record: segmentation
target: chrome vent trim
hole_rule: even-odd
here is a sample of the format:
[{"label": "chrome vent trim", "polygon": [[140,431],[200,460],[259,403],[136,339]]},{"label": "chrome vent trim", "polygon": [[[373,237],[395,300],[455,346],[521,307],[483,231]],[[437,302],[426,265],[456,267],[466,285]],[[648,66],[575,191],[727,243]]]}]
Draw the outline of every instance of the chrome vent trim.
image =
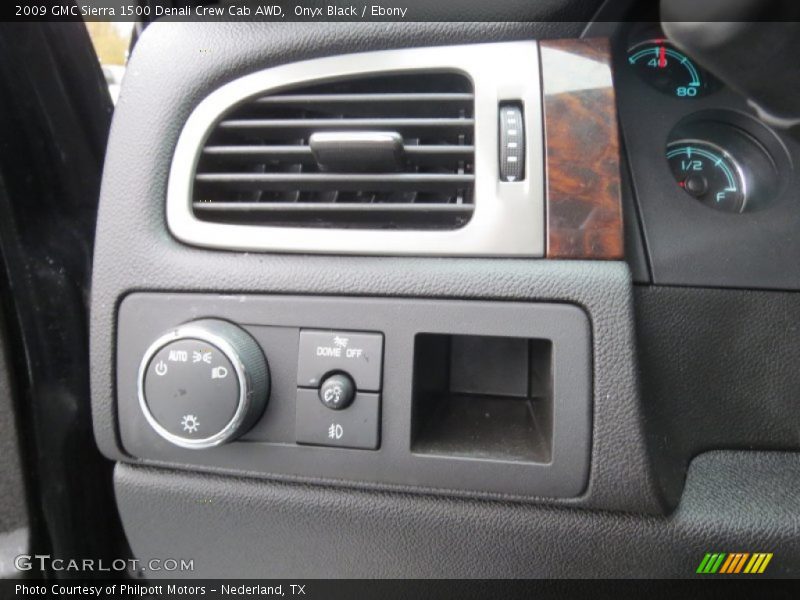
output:
[{"label": "chrome vent trim", "polygon": [[[167,220],[170,231],[181,241],[198,246],[235,250],[351,254],[385,254],[479,256],[542,256],[544,251],[544,185],[538,50],[535,42],[506,43],[396,50],[331,57],[284,65],[245,76],[221,87],[201,102],[187,120],[176,147],[170,173],[167,198]],[[227,215],[270,210],[269,219],[285,220],[287,208],[276,202],[255,206],[250,202],[205,203],[202,219],[195,212],[193,199],[196,171],[202,156],[221,157],[248,154],[267,159],[302,161],[314,160],[307,146],[282,146],[205,144],[215,128],[253,127],[252,119],[247,124],[226,117],[232,109],[250,101],[269,106],[301,104],[312,107],[323,102],[360,102],[368,113],[353,126],[360,130],[374,126],[375,120],[368,114],[379,110],[381,103],[431,101],[422,94],[354,94],[349,96],[294,93],[294,89],[343,80],[375,76],[424,74],[431,71],[463,73],[473,82],[474,111],[471,120],[459,119],[458,127],[474,127],[474,142],[470,145],[407,147],[416,160],[452,160],[474,151],[474,208],[469,202],[435,206],[435,210],[463,214],[467,224],[453,229],[416,229],[414,219],[427,219],[419,204],[370,204],[370,211],[417,213],[406,225],[408,229],[324,228],[303,226],[285,226],[215,221],[214,212]],[[389,184],[383,174],[305,173],[270,173],[238,175],[234,173],[197,173],[198,182],[234,180],[237,185],[295,189],[299,177],[308,189],[360,189],[365,185],[393,190],[398,186],[413,190],[473,183],[473,174],[426,177],[424,173],[398,173]],[[519,182],[499,182],[497,110],[502,101],[522,101],[528,144],[526,155],[526,180]],[[292,205],[289,217],[305,210],[322,218],[328,213],[359,215],[365,204],[344,201],[334,204]],[[437,93],[438,101],[463,102],[468,96],[454,92],[448,99]],[[281,127],[307,127],[309,122],[287,124],[282,120]],[[414,127],[411,117],[395,125]],[[314,131],[327,128],[326,124],[314,123]],[[258,126],[276,126],[274,119]]]},{"label": "chrome vent trim", "polygon": [[467,223],[473,214],[474,170],[474,100],[471,81],[464,73],[427,71],[410,74],[368,75],[288,89],[245,101],[230,109],[212,131],[202,151],[194,183],[193,208],[195,216],[205,221],[278,226],[401,229],[455,229]]}]

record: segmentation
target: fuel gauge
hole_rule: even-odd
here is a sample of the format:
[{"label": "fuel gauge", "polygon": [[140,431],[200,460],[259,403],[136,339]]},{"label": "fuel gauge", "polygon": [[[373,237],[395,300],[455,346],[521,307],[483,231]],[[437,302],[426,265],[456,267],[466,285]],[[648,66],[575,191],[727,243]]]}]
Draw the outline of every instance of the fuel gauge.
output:
[{"label": "fuel gauge", "polygon": [[673,174],[679,186],[687,193],[705,204],[718,209],[738,213],[743,211],[747,198],[746,181],[741,168],[729,153],[720,147],[706,141],[686,139],[676,141],[668,145],[666,156]]},{"label": "fuel gauge", "polygon": [[706,110],[689,115],[674,126],[666,141],[665,157],[678,188],[704,205],[721,211],[744,214],[769,208],[778,199],[781,189],[789,182],[792,165],[783,142],[761,123],[746,114],[730,111]]}]

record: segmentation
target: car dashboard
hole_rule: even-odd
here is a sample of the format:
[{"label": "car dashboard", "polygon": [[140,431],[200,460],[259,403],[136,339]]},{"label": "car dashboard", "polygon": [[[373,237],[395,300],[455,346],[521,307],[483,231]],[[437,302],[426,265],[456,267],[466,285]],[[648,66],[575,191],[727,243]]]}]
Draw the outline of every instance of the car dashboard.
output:
[{"label": "car dashboard", "polygon": [[797,374],[800,271],[800,207],[795,198],[799,144],[789,132],[759,117],[747,100],[669,39],[657,20],[578,23],[154,23],[139,39],[120,93],[106,158],[97,225],[91,303],[91,394],[95,438],[103,455],[115,462],[114,487],[120,516],[134,556],[192,556],[202,577],[535,577],[690,576],[706,548],[782,549],[769,568],[776,574],[790,574],[800,555],[789,521],[797,525],[798,423]]}]

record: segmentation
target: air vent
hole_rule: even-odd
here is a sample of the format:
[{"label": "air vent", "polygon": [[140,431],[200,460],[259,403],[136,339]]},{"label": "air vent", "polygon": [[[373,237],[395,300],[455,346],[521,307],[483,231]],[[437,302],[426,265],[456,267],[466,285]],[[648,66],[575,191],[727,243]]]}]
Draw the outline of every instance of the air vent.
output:
[{"label": "air vent", "polygon": [[205,142],[197,167],[192,200],[193,211],[199,219],[214,222],[267,224],[284,226],[405,229],[456,229],[467,223],[473,214],[474,170],[474,101],[470,79],[458,73],[425,72],[421,73],[365,77],[320,85],[292,88],[246,101],[224,115]]},{"label": "air vent", "polygon": [[[190,114],[181,131],[170,166],[165,216],[170,233],[183,243],[224,250],[373,255],[500,256],[542,256],[544,252],[544,173],[538,45],[533,41],[396,49],[323,57],[271,67],[236,78],[207,94]],[[520,151],[522,179],[501,178],[499,171],[499,107],[518,106],[525,131],[524,152]]]}]

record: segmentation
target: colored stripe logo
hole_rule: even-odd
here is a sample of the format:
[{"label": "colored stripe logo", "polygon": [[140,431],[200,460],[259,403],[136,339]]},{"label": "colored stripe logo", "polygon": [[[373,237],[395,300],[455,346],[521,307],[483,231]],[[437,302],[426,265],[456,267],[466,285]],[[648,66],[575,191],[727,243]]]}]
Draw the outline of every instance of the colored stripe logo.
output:
[{"label": "colored stripe logo", "polygon": [[701,574],[760,574],[764,573],[773,556],[773,553],[706,553],[703,559],[697,568],[696,573]]}]

